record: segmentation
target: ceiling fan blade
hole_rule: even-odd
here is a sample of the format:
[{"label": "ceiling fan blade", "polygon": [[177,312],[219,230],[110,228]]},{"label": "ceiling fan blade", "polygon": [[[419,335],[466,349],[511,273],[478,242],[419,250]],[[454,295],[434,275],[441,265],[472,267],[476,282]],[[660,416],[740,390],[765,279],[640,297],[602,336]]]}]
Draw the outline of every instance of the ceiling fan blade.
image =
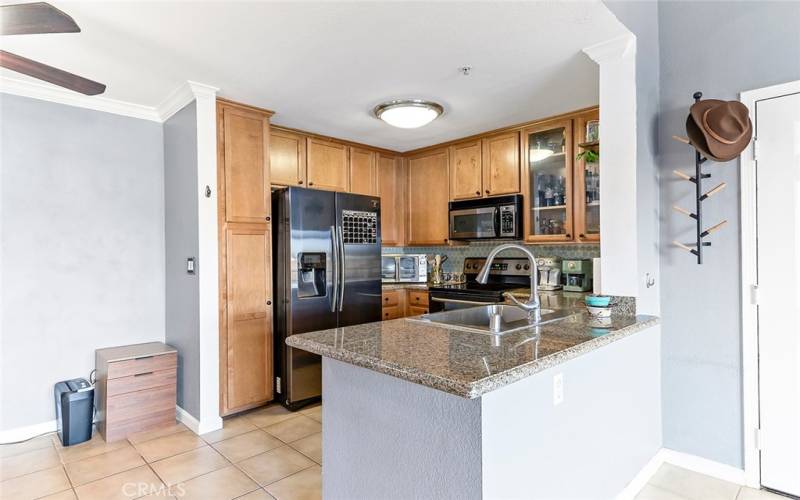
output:
[{"label": "ceiling fan blade", "polygon": [[30,3],[0,6],[0,35],[7,35],[55,33],[66,33],[81,32],[80,28],[70,16],[60,10],[45,2]]},{"label": "ceiling fan blade", "polygon": [[106,85],[96,82],[62,70],[13,54],[6,51],[0,50],[0,66],[68,89],[87,95],[96,95],[101,94],[106,90]]}]

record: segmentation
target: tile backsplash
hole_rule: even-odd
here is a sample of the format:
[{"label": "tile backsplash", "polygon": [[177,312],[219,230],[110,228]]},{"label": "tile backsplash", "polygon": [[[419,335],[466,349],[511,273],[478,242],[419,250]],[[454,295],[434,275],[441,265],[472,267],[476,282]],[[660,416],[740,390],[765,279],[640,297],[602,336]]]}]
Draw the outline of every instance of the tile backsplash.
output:
[{"label": "tile backsplash", "polygon": [[[473,242],[468,245],[458,246],[412,247],[382,247],[382,254],[418,254],[423,253],[431,257],[435,254],[447,255],[449,259],[443,264],[444,272],[462,272],[464,259],[468,257],[485,257],[493,247],[498,246],[498,242]],[[535,256],[556,256],[565,259],[587,259],[600,257],[600,244],[571,244],[569,245],[527,245]],[[501,257],[523,257],[522,252],[512,251],[502,253]]]}]

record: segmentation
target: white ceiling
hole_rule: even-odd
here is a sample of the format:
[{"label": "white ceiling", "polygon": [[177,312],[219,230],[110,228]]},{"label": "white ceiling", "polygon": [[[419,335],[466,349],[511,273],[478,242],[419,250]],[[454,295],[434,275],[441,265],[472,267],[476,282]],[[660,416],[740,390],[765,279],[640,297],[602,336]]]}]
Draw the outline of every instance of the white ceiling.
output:
[{"label": "white ceiling", "polygon": [[[55,5],[74,17],[83,30],[80,34],[36,35],[3,37],[4,49],[108,84],[105,97],[155,107],[186,79],[218,87],[221,96],[276,111],[274,123],[401,151],[405,151],[496,128],[598,104],[598,67],[581,52],[583,48],[628,32],[600,1],[562,2],[314,2],[87,2],[53,1]],[[397,98],[422,98],[437,101],[445,107],[445,114],[428,126],[414,130],[395,129],[373,118],[370,110],[380,102]],[[462,76],[458,68],[468,64],[474,67],[470,76]],[[4,70],[2,74],[22,79],[20,75]]]}]

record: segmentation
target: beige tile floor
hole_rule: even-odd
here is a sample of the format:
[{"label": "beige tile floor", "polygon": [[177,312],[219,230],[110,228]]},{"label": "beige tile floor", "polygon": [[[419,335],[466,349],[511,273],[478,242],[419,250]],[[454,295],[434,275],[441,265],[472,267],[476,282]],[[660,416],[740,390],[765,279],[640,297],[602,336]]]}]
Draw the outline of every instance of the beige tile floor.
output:
[{"label": "beige tile floor", "polygon": [[[179,423],[166,429],[134,435],[115,443],[106,443],[97,435],[88,443],[66,448],[62,447],[55,436],[49,435],[16,445],[0,446],[0,499],[101,500],[123,498],[164,498],[224,500],[229,499],[256,500],[308,500],[321,498],[321,405],[293,413],[274,405],[225,420],[223,429],[198,437]],[[786,500],[781,496],[740,486],[666,464],[662,466],[637,496],[636,500]]]},{"label": "beige tile floor", "polygon": [[0,500],[18,500],[43,498],[62,500],[97,500],[131,498],[166,498],[222,500],[229,499],[260,500],[309,500],[321,498],[321,405],[314,406],[293,414],[277,404],[224,420],[223,429],[199,437],[180,423],[165,429],[133,435],[122,441],[107,444],[96,434],[89,443],[63,448],[55,435],[43,436],[24,443],[0,446]]}]

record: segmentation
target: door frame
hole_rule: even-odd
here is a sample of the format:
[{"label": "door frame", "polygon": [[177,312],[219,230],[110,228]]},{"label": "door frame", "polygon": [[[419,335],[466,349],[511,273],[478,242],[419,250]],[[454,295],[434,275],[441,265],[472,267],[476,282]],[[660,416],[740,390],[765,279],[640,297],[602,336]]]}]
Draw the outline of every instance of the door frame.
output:
[{"label": "door frame", "polygon": [[[755,151],[756,138],[754,133],[752,141],[743,152],[740,159],[740,187],[741,193],[740,210],[741,232],[740,248],[741,254],[741,277],[742,365],[743,421],[744,467],[746,485],[758,489],[761,485],[758,434],[760,424],[758,344],[757,275],[757,213]],[[741,92],[740,100],[749,110],[754,126],[756,126],[756,102],[800,92],[800,80],[782,84]]]}]

